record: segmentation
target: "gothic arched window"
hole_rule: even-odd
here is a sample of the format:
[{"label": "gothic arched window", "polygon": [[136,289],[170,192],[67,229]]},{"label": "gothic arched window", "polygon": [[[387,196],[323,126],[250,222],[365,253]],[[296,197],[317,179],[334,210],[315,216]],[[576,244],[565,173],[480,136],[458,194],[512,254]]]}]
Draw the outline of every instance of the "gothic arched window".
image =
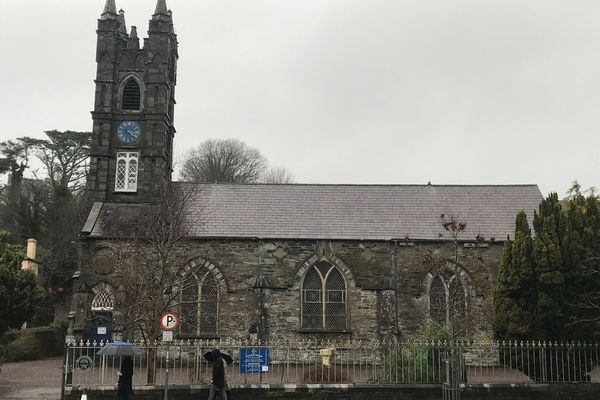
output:
[{"label": "gothic arched window", "polygon": [[122,97],[121,106],[123,110],[134,111],[141,111],[141,89],[139,84],[135,78],[131,77],[126,82],[123,88],[122,93]]},{"label": "gothic arched window", "polygon": [[440,325],[444,326],[449,323],[464,315],[466,310],[466,296],[465,289],[458,274],[448,269],[439,274],[434,276],[429,287],[429,312],[431,320]]},{"label": "gothic arched window", "polygon": [[91,309],[93,311],[112,311],[114,308],[114,301],[112,296],[108,289],[104,288],[99,291],[94,298],[92,302]]},{"label": "gothic arched window", "polygon": [[187,274],[181,293],[181,317],[180,334],[188,336],[217,336],[218,327],[219,286],[217,280],[211,271],[204,270],[203,272]]},{"label": "gothic arched window", "polygon": [[337,268],[325,261],[321,261],[308,270],[304,278],[302,286],[302,329],[312,330],[342,331],[347,329],[347,291],[345,279],[342,274]]}]

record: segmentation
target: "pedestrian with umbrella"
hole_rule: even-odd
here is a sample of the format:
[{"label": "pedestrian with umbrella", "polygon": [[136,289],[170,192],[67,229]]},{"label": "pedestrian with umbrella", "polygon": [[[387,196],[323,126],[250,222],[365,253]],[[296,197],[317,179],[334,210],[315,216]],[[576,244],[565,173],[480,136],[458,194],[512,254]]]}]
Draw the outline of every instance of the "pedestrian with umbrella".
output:
[{"label": "pedestrian with umbrella", "polygon": [[[227,362],[224,357],[224,354],[217,349],[211,350],[211,352],[204,354],[205,359],[213,363],[212,380],[210,388],[210,392],[208,400],[214,400],[216,395],[217,389],[221,400],[227,400],[227,396],[226,392],[227,384],[226,376],[227,370]],[[229,359],[231,364],[233,360],[230,355],[225,355]]]},{"label": "pedestrian with umbrella", "polygon": [[100,350],[97,354],[103,356],[107,355],[118,356],[122,356],[120,371],[117,374],[119,378],[117,386],[117,400],[128,400],[133,393],[132,387],[133,375],[133,361],[132,357],[140,353],[140,350],[131,343],[121,342],[114,342],[108,344]]},{"label": "pedestrian with umbrella", "polygon": [[118,373],[119,378],[117,386],[117,395],[118,400],[128,400],[133,393],[132,387],[133,373],[133,359],[129,356],[124,356],[121,362],[121,367]]}]

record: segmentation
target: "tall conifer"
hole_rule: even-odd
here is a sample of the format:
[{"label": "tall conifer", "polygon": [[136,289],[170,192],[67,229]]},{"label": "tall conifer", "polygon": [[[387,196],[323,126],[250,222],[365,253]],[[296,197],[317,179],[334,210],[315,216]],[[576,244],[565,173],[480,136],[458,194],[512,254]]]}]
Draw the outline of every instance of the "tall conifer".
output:
[{"label": "tall conifer", "polygon": [[533,240],[525,212],[521,211],[517,215],[515,227],[515,241],[507,240],[502,255],[498,277],[498,285],[495,295],[495,307],[497,319],[496,333],[499,338],[511,340],[522,340],[530,338],[535,325],[535,313],[532,307],[537,301],[537,294],[536,275],[533,262]]},{"label": "tall conifer", "polygon": [[567,298],[565,314],[567,318],[567,324],[571,338],[584,339],[597,339],[599,328],[598,321],[599,317],[600,281],[600,210],[598,198],[593,195],[585,198],[581,195],[577,198],[572,198],[569,205],[567,232],[563,241],[563,252],[570,251],[570,257],[565,258]]},{"label": "tall conifer", "polygon": [[553,193],[541,202],[539,210],[534,216],[534,226],[536,234],[533,246],[534,261],[538,275],[538,287],[537,316],[538,322],[536,333],[537,339],[560,339],[564,337],[565,326],[563,314],[565,301],[565,279],[561,248],[561,243],[565,230],[565,219],[557,194]]}]

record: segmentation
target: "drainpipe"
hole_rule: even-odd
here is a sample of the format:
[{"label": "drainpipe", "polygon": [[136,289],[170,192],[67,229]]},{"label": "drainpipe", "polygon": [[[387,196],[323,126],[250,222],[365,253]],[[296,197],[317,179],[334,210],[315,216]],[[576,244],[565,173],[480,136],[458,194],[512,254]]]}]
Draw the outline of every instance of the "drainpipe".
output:
[{"label": "drainpipe", "polygon": [[396,263],[397,255],[397,240],[392,240],[391,243],[393,248],[391,254],[392,264],[391,262],[392,274],[392,281],[394,292],[395,304],[395,308],[396,308],[394,317],[395,329],[399,332],[399,326],[398,315],[399,311],[398,296],[397,267]]}]

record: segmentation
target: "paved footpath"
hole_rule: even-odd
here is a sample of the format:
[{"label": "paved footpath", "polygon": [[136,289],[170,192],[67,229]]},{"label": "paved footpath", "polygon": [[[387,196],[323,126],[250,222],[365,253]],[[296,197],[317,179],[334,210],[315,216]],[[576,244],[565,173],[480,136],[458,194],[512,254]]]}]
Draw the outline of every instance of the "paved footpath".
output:
[{"label": "paved footpath", "polygon": [[62,362],[62,358],[54,358],[45,360],[14,363],[7,363],[2,365],[0,375],[0,399],[5,400],[60,400],[60,394],[61,366]]}]

